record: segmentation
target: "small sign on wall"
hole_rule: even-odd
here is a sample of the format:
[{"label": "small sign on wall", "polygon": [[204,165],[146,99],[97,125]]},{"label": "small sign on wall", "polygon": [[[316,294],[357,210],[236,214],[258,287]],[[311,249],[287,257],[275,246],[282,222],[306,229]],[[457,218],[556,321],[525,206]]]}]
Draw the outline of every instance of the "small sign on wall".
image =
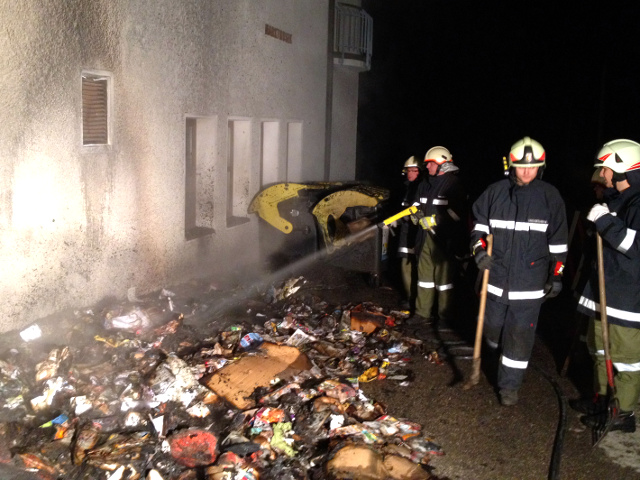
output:
[{"label": "small sign on wall", "polygon": [[292,34],[286,32],[270,25],[265,24],[265,34],[272,37],[287,43],[292,44]]}]

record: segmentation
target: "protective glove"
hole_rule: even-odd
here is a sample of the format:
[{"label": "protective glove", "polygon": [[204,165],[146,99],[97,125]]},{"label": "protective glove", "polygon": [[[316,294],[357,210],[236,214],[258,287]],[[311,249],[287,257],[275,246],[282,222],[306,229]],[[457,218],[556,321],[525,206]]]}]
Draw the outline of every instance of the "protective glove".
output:
[{"label": "protective glove", "polygon": [[558,261],[553,265],[545,286],[544,290],[545,298],[553,298],[559,295],[562,290],[563,286],[562,281],[562,276],[564,268],[564,264]]},{"label": "protective glove", "polygon": [[411,221],[414,225],[418,225],[420,221],[424,216],[423,212],[419,210],[414,214],[411,214],[409,217]]},{"label": "protective glove", "polygon": [[427,217],[422,217],[419,221],[420,226],[424,229],[426,230],[430,230],[437,225],[436,221],[435,214]]},{"label": "protective glove", "polygon": [[475,262],[479,270],[490,270],[492,265],[493,261],[492,257],[488,255],[488,253],[484,250],[479,250],[474,256]]},{"label": "protective glove", "polygon": [[598,219],[604,215],[611,213],[608,206],[605,202],[601,204],[595,204],[591,209],[588,214],[586,218],[590,221],[595,223],[597,219]]},{"label": "protective glove", "polygon": [[553,298],[559,295],[562,290],[563,286],[560,277],[550,280],[545,286],[545,298]]},{"label": "protective glove", "polygon": [[472,249],[472,253],[474,257],[474,260],[479,270],[490,270],[492,265],[493,261],[492,257],[486,252],[486,244],[483,239],[479,239],[474,245]]}]

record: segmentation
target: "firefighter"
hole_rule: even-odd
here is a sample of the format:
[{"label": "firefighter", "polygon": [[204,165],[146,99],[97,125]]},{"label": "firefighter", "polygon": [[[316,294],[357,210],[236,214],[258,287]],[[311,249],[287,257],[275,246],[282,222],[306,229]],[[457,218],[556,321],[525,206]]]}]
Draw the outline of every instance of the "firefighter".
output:
[{"label": "firefighter", "polygon": [[[397,255],[400,260],[400,271],[404,289],[405,295],[400,304],[401,308],[409,310],[412,302],[415,296],[416,257],[414,248],[417,230],[418,227],[411,222],[406,216],[401,221],[399,234]],[[413,156],[404,162],[404,166],[402,172],[405,177],[404,184],[404,193],[401,204],[402,209],[406,209],[415,203],[417,189],[420,182],[420,162]]]},{"label": "firefighter", "polygon": [[[609,188],[614,187],[619,194],[609,199],[609,203],[595,204],[588,213],[587,219],[595,224],[595,228],[603,240],[603,259],[606,301],[606,311],[609,328],[610,352],[615,374],[616,397],[619,403],[619,415],[614,419],[610,429],[633,433],[636,428],[634,413],[640,394],[640,297],[637,293],[640,289],[640,206],[640,144],[630,140],[620,139],[606,143],[598,152],[595,167],[601,167],[600,175]],[[583,423],[593,427],[602,422],[602,416],[597,414],[599,410],[604,411],[606,406],[607,379],[601,325],[599,318],[600,308],[598,273],[596,269],[592,274],[580,298],[578,309],[590,317],[587,342],[594,359],[594,385],[597,390],[596,396],[588,401],[573,402],[572,407],[581,412],[595,415],[583,417]]]},{"label": "firefighter", "polygon": [[442,327],[452,322],[454,311],[454,283],[456,272],[455,255],[466,249],[466,197],[462,184],[457,176],[458,168],[453,162],[451,153],[445,147],[435,146],[427,152],[424,160],[428,174],[418,188],[418,199],[421,213],[419,234],[416,243],[416,249],[419,253],[417,270],[418,278],[415,312],[408,322],[410,326],[422,326],[432,323],[437,308],[438,327]]},{"label": "firefighter", "polygon": [[[541,144],[529,137],[525,137],[511,146],[508,162],[508,177],[489,186],[472,205],[475,221],[471,236],[471,250],[479,270],[490,269],[484,325],[485,343],[495,355],[501,347],[497,383],[501,404],[506,406],[515,405],[533,347],[540,308],[544,299],[556,297],[562,290],[561,278],[567,253],[567,225],[565,205],[557,189],[541,179],[546,163],[546,153]],[[486,250],[486,237],[493,233],[493,251],[490,257]]]}]

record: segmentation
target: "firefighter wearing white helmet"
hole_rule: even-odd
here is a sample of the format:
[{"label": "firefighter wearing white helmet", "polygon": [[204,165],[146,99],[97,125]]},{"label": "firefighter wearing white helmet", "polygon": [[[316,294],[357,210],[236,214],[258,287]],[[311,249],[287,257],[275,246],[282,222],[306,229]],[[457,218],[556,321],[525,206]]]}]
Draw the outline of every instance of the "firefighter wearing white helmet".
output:
[{"label": "firefighter wearing white helmet", "polygon": [[429,174],[421,183],[418,190],[421,217],[419,223],[422,227],[419,231],[415,250],[419,252],[417,269],[418,281],[414,314],[408,321],[410,326],[423,327],[437,318],[439,327],[453,322],[455,313],[454,292],[456,270],[456,256],[463,256],[466,248],[466,242],[468,237],[466,195],[457,174],[458,168],[453,162],[451,152],[443,146],[430,148],[425,156],[425,164]]},{"label": "firefighter wearing white helmet", "polygon": [[[400,222],[400,231],[398,237],[398,248],[397,255],[400,260],[400,270],[405,294],[401,300],[400,307],[404,309],[410,309],[413,301],[415,297],[416,257],[414,246],[418,227],[409,221],[409,217],[404,217]],[[414,155],[405,161],[402,172],[405,176],[403,197],[401,203],[402,209],[406,209],[415,203],[417,190],[420,180],[421,165]]]},{"label": "firefighter wearing white helmet", "polygon": [[424,162],[431,176],[437,176],[440,171],[442,166],[446,163],[452,163],[452,156],[450,152],[447,148],[441,146],[437,146],[428,150],[425,155]]},{"label": "firefighter wearing white helmet", "polygon": [[[512,144],[509,155],[509,177],[490,185],[473,204],[472,209],[475,222],[471,235],[471,250],[478,268],[490,270],[483,334],[487,345],[496,355],[500,346],[501,350],[497,381],[501,404],[507,406],[517,404],[518,395],[533,347],[540,308],[544,299],[556,297],[562,289],[561,277],[567,253],[567,222],[564,202],[557,189],[539,178],[541,171],[546,165],[546,153],[541,144],[529,137],[525,137]],[[493,234],[493,252],[490,257],[486,250],[486,236]]]},{"label": "firefighter wearing white helmet", "polygon": [[[586,217],[592,222],[603,241],[603,259],[607,317],[609,328],[610,351],[615,371],[616,396],[619,403],[619,415],[612,421],[611,430],[633,432],[636,428],[634,413],[640,394],[640,297],[637,293],[640,289],[640,212],[640,144],[626,139],[619,139],[604,144],[597,154],[594,166],[600,169],[600,176],[609,188],[614,187],[618,194],[609,199],[609,203],[595,204]],[[595,404],[591,398],[591,405],[600,406],[603,410],[607,407],[604,400],[607,390],[607,379],[599,311],[600,304],[597,271],[594,271],[579,300],[579,310],[592,318],[586,340],[594,357],[594,386],[596,390]],[[592,427],[603,420],[597,415],[583,417],[583,422]],[[580,409],[580,401],[571,406],[590,415],[594,410]]]}]

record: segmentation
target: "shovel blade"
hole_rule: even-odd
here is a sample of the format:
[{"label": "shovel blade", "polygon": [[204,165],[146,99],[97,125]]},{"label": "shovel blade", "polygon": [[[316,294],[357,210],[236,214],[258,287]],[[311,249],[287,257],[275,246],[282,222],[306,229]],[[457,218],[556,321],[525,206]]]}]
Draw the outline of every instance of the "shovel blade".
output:
[{"label": "shovel blade", "polygon": [[467,390],[478,384],[480,379],[480,375],[481,359],[478,357],[474,357],[473,360],[472,372],[467,382],[463,386],[463,390]]},{"label": "shovel blade", "polygon": [[594,448],[603,440],[610,430],[615,420],[617,419],[619,411],[619,407],[618,402],[616,398],[611,398],[608,404],[606,419],[605,418],[603,422],[592,429],[592,448]]}]

